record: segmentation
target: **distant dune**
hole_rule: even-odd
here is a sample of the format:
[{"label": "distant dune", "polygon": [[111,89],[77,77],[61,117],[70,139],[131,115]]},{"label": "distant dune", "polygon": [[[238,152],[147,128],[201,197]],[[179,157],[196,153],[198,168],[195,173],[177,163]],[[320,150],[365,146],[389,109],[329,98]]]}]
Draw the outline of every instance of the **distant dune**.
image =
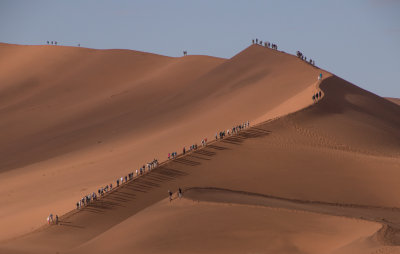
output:
[{"label": "distant dune", "polygon": [[396,105],[400,105],[400,99],[398,98],[391,98],[387,97],[386,99],[392,102],[398,104]]},{"label": "distant dune", "polygon": [[[395,246],[400,243],[395,232],[389,238],[387,232],[400,230],[400,223],[393,214],[385,211],[399,208],[400,148],[400,106],[360,88],[319,68],[310,65],[291,55],[256,45],[251,46],[230,59],[224,59],[207,56],[188,56],[175,58],[128,50],[100,50],[55,46],[21,46],[0,44],[0,180],[1,202],[6,205],[0,211],[0,228],[8,228],[0,233],[0,239],[10,239],[40,227],[49,213],[63,214],[61,226],[43,227],[32,233],[0,244],[0,251],[30,253],[53,253],[57,251],[76,253],[104,253],[114,250],[121,253],[140,252],[232,252],[236,253],[264,251],[290,253],[319,253],[323,252],[360,253],[382,250],[388,242]],[[294,213],[291,209],[279,211],[245,205],[210,203],[205,199],[194,205],[189,199],[166,201],[167,190],[176,190],[179,186],[185,189],[197,187],[221,188],[283,198],[367,208],[344,215],[329,210],[323,215]],[[179,152],[206,137],[213,141],[216,132],[230,128],[248,120],[254,127],[168,163],[112,193],[102,201],[78,212],[70,212],[79,198],[133,171],[154,158],[165,161],[169,152]],[[323,97],[315,104],[311,96],[320,91]],[[390,228],[381,234],[376,233],[381,224]],[[269,236],[272,245],[263,245],[265,235]],[[364,215],[370,206],[373,216]],[[353,221],[334,216],[342,216],[358,219]],[[236,222],[227,233],[223,229]],[[179,240],[187,234],[187,242]],[[316,80],[321,72],[323,81]]]}]

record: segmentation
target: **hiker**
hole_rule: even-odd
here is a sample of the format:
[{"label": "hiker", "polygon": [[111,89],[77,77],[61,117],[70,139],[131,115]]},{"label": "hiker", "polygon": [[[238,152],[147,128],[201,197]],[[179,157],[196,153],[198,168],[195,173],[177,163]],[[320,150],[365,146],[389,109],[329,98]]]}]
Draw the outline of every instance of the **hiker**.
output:
[{"label": "hiker", "polygon": [[186,150],[185,151],[185,147],[183,147],[183,154],[185,154]]},{"label": "hiker", "polygon": [[318,80],[321,80],[322,78],[322,73],[320,73],[318,77]]},{"label": "hiker", "polygon": [[169,200],[171,203],[172,199],[172,193],[169,189],[168,191],[169,195]]},{"label": "hiker", "polygon": [[59,219],[58,215],[56,215],[55,220],[55,224],[58,225]]},{"label": "hiker", "polygon": [[182,190],[179,186],[178,193],[179,198],[182,198]]},{"label": "hiker", "polygon": [[319,92],[319,98],[320,96],[320,99],[322,94],[320,90]]},{"label": "hiker", "polygon": [[117,187],[119,187],[119,179],[117,179],[116,184],[117,182]]},{"label": "hiker", "polygon": [[170,158],[170,153],[168,153],[168,161]]}]

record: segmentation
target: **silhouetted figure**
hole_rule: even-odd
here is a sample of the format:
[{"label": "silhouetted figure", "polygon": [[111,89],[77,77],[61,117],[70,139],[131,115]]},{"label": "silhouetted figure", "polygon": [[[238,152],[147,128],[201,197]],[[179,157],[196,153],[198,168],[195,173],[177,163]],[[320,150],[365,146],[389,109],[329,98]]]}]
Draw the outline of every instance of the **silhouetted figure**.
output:
[{"label": "silhouetted figure", "polygon": [[179,198],[182,198],[182,190],[180,187],[178,190],[178,194]]},{"label": "silhouetted figure", "polygon": [[47,45],[49,45],[49,41],[47,41]]},{"label": "silhouetted figure", "polygon": [[57,41],[55,41],[55,45],[57,45]]},{"label": "silhouetted figure", "polygon": [[256,37],[256,44],[258,44],[258,39]]},{"label": "silhouetted figure", "polygon": [[252,39],[252,43],[253,45],[255,41],[253,40],[255,39]]},{"label": "silhouetted figure", "polygon": [[172,199],[172,195],[173,193],[169,190],[168,189],[169,196],[169,200],[171,203]]}]

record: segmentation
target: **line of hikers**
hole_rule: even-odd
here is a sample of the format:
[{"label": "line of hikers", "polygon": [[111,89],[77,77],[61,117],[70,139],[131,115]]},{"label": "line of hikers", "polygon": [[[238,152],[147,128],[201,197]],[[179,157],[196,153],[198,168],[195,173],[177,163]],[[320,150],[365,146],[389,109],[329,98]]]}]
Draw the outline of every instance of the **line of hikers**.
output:
[{"label": "line of hikers", "polygon": [[315,66],[315,61],[310,58],[307,62],[307,57],[303,55],[303,53],[299,51],[296,52],[297,57],[314,66]]},{"label": "line of hikers", "polygon": [[278,48],[277,44],[274,44],[267,41],[266,40],[263,45],[263,42],[264,41],[258,40],[258,38],[254,39],[252,39],[252,44],[255,44],[263,46],[264,45],[264,47],[265,47],[277,50]]},{"label": "line of hikers", "polygon": [[222,139],[227,135],[229,136],[232,135],[239,133],[242,130],[249,127],[250,126],[250,122],[248,121],[241,124],[235,126],[230,129],[225,130],[227,131],[220,131],[218,134],[218,131],[215,135],[215,140]]},{"label": "line of hikers", "polygon": [[48,41],[47,40],[47,45],[50,45],[51,42],[51,45],[57,45],[57,41],[50,41],[52,42]]},{"label": "line of hikers", "polygon": [[168,153],[168,160],[173,159],[175,159],[178,155],[178,153],[176,152],[171,152],[173,153]]},{"label": "line of hikers", "polygon": [[[193,144],[195,145],[191,145],[188,150],[188,152],[190,152],[196,150],[197,150],[198,147],[197,144]],[[186,149],[184,146],[183,149],[182,154],[185,154],[186,153]]]},{"label": "line of hikers", "polygon": [[[146,173],[146,169],[148,173],[154,168],[158,167],[159,163],[157,159],[152,160],[154,161],[149,162],[138,169],[134,172],[132,172],[125,176],[121,177],[116,180],[116,188],[127,182],[134,179],[135,175],[138,177]],[[76,204],[76,209],[78,210],[88,205],[104,195],[113,189],[113,184],[111,183],[104,187],[100,187],[97,191],[97,193],[93,192],[82,197]],[[241,124],[236,125],[226,131],[219,132],[219,138],[222,139],[226,134],[230,136],[238,133],[242,130],[250,126],[250,122],[248,121]],[[188,147],[188,152],[184,146],[182,155],[183,154],[199,149],[196,143]],[[178,152],[168,153],[168,160],[174,159],[178,156]],[[203,147],[207,145],[207,138],[200,140]],[[48,217],[48,221],[53,222],[53,218],[52,214]],[[179,197],[183,196],[182,195],[182,191],[179,187]],[[218,140],[218,133],[216,133],[216,140]],[[56,219],[58,224],[58,215]],[[172,194],[171,192],[170,198]]]},{"label": "line of hikers", "polygon": [[[94,191],[92,194],[88,194],[83,197],[76,203],[76,207],[78,210],[94,201],[98,200],[97,199],[113,189],[113,186],[111,182],[110,184],[105,186],[106,187],[101,187],[98,189],[97,194]],[[134,172],[129,173],[127,176],[121,177],[116,180],[116,187],[118,187],[123,184],[128,182],[129,181],[134,179],[135,173],[137,177],[140,175],[144,174],[146,171],[146,167],[148,172],[155,168],[159,165],[158,159],[154,159],[153,161],[147,163],[147,168],[144,164],[138,171],[137,169],[134,174]]]}]

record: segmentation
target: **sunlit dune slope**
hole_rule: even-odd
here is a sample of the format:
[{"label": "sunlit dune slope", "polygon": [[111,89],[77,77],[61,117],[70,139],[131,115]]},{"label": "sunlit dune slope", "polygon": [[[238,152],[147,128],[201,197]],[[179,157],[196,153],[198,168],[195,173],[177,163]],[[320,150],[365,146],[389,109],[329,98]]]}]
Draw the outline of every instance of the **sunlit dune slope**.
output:
[{"label": "sunlit dune slope", "polygon": [[[147,208],[133,217],[116,226],[105,233],[74,249],[69,253],[107,253],[114,251],[121,253],[129,253],[133,250],[143,253],[260,253],[327,253],[363,237],[368,237],[380,228],[379,224],[344,218],[300,212],[251,206],[239,206],[228,204],[206,203],[199,203],[184,199],[175,201],[172,204],[165,200]],[[128,241],[127,235],[131,236]]]}]

